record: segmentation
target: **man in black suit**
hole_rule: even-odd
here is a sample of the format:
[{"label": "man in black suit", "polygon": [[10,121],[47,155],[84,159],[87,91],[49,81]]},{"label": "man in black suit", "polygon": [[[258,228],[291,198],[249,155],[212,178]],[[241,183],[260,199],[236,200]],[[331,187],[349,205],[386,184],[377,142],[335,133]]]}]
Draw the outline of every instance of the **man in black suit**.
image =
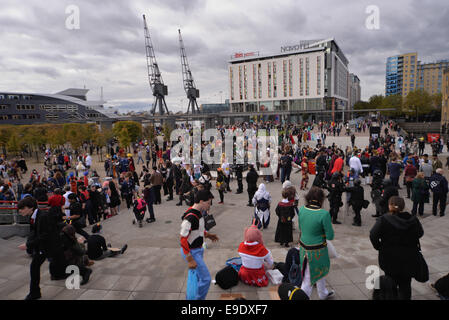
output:
[{"label": "man in black suit", "polygon": [[253,206],[252,199],[254,195],[257,190],[257,181],[259,176],[258,175],[255,169],[253,164],[249,164],[249,172],[247,173],[246,180],[248,184],[248,188],[247,189],[249,201],[248,206],[252,207]]},{"label": "man in black suit", "polygon": [[35,300],[41,298],[41,294],[39,285],[40,279],[40,268],[47,258],[52,259],[59,256],[61,245],[57,224],[55,219],[54,219],[46,212],[38,209],[37,201],[31,197],[26,197],[18,203],[18,210],[20,215],[25,216],[31,216],[30,223],[30,234],[27,239],[26,245],[27,247],[27,252],[32,252],[32,260],[30,266],[30,291],[24,300]]}]

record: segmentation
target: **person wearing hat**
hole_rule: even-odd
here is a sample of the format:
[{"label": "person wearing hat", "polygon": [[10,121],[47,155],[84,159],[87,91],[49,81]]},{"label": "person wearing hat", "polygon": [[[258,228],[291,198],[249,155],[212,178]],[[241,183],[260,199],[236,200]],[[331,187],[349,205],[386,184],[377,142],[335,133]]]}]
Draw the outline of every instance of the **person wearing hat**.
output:
[{"label": "person wearing hat", "polygon": [[307,295],[301,288],[294,285],[290,283],[282,283],[278,288],[278,294],[280,299],[283,300],[309,300],[309,298]]},{"label": "person wearing hat", "polygon": [[267,269],[272,269],[274,264],[273,258],[271,252],[265,246],[263,242],[262,233],[257,227],[258,226],[254,224],[244,230],[244,241],[239,244],[238,252],[242,261],[242,265],[238,273],[240,280],[246,284],[258,287],[265,287],[268,285],[269,281],[265,271]]},{"label": "person wearing hat", "polygon": [[202,212],[210,210],[211,204],[211,200],[213,196],[208,190],[199,190],[195,196],[193,207],[190,208],[183,214],[180,233],[181,254],[187,263],[189,269],[196,269],[197,273],[198,287],[197,295],[195,300],[204,300],[207,295],[211,281],[211,277],[208,269],[203,257],[204,253],[203,242],[205,237],[215,242],[219,240],[217,235],[207,232],[204,227],[203,215]]}]

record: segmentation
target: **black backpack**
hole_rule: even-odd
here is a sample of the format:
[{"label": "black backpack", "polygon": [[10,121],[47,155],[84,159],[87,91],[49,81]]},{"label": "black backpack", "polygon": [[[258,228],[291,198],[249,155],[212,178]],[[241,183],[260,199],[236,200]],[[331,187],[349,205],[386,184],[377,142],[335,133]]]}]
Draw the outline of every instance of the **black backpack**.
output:
[{"label": "black backpack", "polygon": [[301,286],[302,282],[302,274],[300,265],[300,261],[299,250],[295,248],[291,248],[293,249],[291,256],[291,260],[292,259],[290,268],[288,271],[288,282],[296,286]]},{"label": "black backpack", "polygon": [[232,287],[237,285],[239,281],[239,277],[237,271],[231,266],[226,266],[226,267],[217,272],[215,279],[217,284],[223,289],[226,290],[231,288]]},{"label": "black backpack", "polygon": [[439,295],[448,298],[449,296],[449,274],[447,274],[447,275],[437,280],[434,285]]}]

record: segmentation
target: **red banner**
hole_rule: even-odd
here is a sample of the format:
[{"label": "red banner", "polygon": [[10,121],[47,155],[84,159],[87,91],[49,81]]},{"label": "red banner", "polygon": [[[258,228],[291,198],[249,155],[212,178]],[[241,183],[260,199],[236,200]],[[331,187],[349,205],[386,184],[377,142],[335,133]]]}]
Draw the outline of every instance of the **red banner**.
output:
[{"label": "red banner", "polygon": [[438,141],[439,137],[440,139],[440,134],[429,133],[427,134],[428,142],[429,143],[431,143],[435,141]]}]

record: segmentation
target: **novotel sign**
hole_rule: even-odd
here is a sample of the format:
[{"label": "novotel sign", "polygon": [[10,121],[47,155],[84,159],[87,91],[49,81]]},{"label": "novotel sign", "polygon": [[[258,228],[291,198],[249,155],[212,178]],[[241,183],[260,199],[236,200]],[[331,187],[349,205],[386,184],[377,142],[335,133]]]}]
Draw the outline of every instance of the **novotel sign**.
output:
[{"label": "novotel sign", "polygon": [[301,45],[294,45],[292,46],[285,46],[281,47],[281,52],[285,52],[296,51],[303,49],[303,46]]}]

